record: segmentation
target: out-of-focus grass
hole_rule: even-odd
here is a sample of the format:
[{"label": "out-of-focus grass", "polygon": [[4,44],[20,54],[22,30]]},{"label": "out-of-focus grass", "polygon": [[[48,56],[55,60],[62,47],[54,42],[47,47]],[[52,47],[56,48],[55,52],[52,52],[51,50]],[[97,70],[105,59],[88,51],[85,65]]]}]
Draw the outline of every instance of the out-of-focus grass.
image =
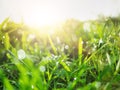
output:
[{"label": "out-of-focus grass", "polygon": [[[7,90],[114,90],[112,89],[120,90],[120,74],[119,76],[120,70],[120,41],[119,36],[120,38],[120,23],[119,18],[115,19],[116,18],[107,18],[107,19],[82,22],[75,20],[69,20],[60,26],[62,27],[56,27],[54,32],[45,34],[47,33],[42,32],[43,29],[37,30],[32,28],[32,29],[26,26],[22,23],[17,24],[12,21],[7,17],[0,25],[0,82],[0,89]],[[48,30],[49,32],[49,27]]]}]

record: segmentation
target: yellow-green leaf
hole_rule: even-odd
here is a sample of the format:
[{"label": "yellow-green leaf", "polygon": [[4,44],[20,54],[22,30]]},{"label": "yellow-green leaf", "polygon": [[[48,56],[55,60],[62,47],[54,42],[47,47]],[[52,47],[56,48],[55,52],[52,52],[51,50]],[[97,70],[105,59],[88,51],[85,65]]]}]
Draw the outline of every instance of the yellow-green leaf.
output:
[{"label": "yellow-green leaf", "polygon": [[8,33],[5,33],[4,44],[6,49],[8,50],[10,47],[10,42]]},{"label": "yellow-green leaf", "polygon": [[69,72],[71,71],[69,67],[67,66],[65,62],[61,61],[60,60],[60,64],[64,67],[64,69]]},{"label": "yellow-green leaf", "polygon": [[48,38],[52,48],[55,54],[57,54],[57,52],[53,42],[52,41],[51,37],[48,35]]},{"label": "yellow-green leaf", "polygon": [[81,55],[82,53],[82,46],[83,48],[82,43],[82,38],[79,38],[78,51],[78,55]]}]

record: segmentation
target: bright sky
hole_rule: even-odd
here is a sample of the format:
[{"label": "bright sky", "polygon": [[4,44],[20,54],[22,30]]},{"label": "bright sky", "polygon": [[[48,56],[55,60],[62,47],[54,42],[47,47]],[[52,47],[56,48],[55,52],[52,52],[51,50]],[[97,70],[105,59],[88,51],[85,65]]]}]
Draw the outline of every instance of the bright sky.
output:
[{"label": "bright sky", "polygon": [[0,22],[2,22],[5,18],[9,16],[15,21],[21,21],[21,19],[24,19],[24,22],[30,25],[38,25],[53,24],[57,22],[58,22],[71,18],[73,18],[81,20],[93,19],[97,17],[98,15],[102,14],[106,16],[114,16],[119,14],[120,12],[120,0],[0,0]]}]

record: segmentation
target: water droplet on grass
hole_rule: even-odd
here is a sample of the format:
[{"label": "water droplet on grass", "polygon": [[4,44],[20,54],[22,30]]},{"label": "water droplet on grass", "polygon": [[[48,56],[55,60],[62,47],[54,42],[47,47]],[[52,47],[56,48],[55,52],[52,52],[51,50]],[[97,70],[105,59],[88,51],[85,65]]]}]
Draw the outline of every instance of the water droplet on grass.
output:
[{"label": "water droplet on grass", "polygon": [[101,38],[99,41],[99,44],[103,43],[103,40]]},{"label": "water droplet on grass", "polygon": [[31,88],[34,89],[34,85],[32,85]]},{"label": "water droplet on grass", "polygon": [[5,38],[5,36],[2,37]]},{"label": "water droplet on grass", "polygon": [[24,50],[23,49],[19,49],[21,50],[18,50],[17,55],[18,55],[18,59],[22,60],[23,59],[26,57],[26,54]]},{"label": "water droplet on grass", "polygon": [[33,34],[29,34],[27,38],[27,42],[28,41],[35,39],[35,35]]},{"label": "water droplet on grass", "polygon": [[76,78],[75,76],[74,80],[78,79]]},{"label": "water droplet on grass", "polygon": [[69,46],[67,45],[66,44],[64,48],[66,49],[69,49]]},{"label": "water droplet on grass", "polygon": [[99,88],[101,86],[101,82],[96,82],[95,85],[96,88]]},{"label": "water droplet on grass", "polygon": [[45,66],[40,66],[39,69],[41,72],[45,72],[46,69]]},{"label": "water droplet on grass", "polygon": [[60,62],[56,62],[56,65],[60,64],[58,63]]}]

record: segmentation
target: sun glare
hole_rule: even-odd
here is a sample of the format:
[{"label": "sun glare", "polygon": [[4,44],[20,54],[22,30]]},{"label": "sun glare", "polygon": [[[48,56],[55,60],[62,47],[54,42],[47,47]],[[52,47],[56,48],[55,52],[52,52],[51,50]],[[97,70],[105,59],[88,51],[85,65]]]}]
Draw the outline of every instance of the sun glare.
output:
[{"label": "sun glare", "polygon": [[23,17],[24,23],[29,26],[35,28],[41,32],[41,33],[46,34],[52,34],[56,31],[53,31],[57,29],[54,29],[55,27],[67,19],[65,17],[63,18],[64,17],[61,18],[60,12],[54,8],[49,6],[47,7],[45,9],[45,6],[42,10],[40,7],[36,7],[32,10],[28,11],[28,13],[25,13]]},{"label": "sun glare", "polygon": [[39,14],[35,15],[37,14],[33,15],[35,14],[31,15],[30,17],[25,17],[25,23],[30,26],[41,26],[52,25],[58,22],[53,16],[41,15]]},{"label": "sun glare", "polygon": [[36,9],[35,7],[34,11],[30,11],[26,14],[25,14],[23,18],[24,18],[24,21],[27,25],[32,26],[36,26],[34,27],[38,26],[36,27],[46,26],[51,25],[49,26],[54,25],[64,20],[60,18],[62,16],[60,16],[58,11],[53,9],[54,8],[49,9],[48,7],[42,10],[37,10],[41,8],[39,7]]}]

